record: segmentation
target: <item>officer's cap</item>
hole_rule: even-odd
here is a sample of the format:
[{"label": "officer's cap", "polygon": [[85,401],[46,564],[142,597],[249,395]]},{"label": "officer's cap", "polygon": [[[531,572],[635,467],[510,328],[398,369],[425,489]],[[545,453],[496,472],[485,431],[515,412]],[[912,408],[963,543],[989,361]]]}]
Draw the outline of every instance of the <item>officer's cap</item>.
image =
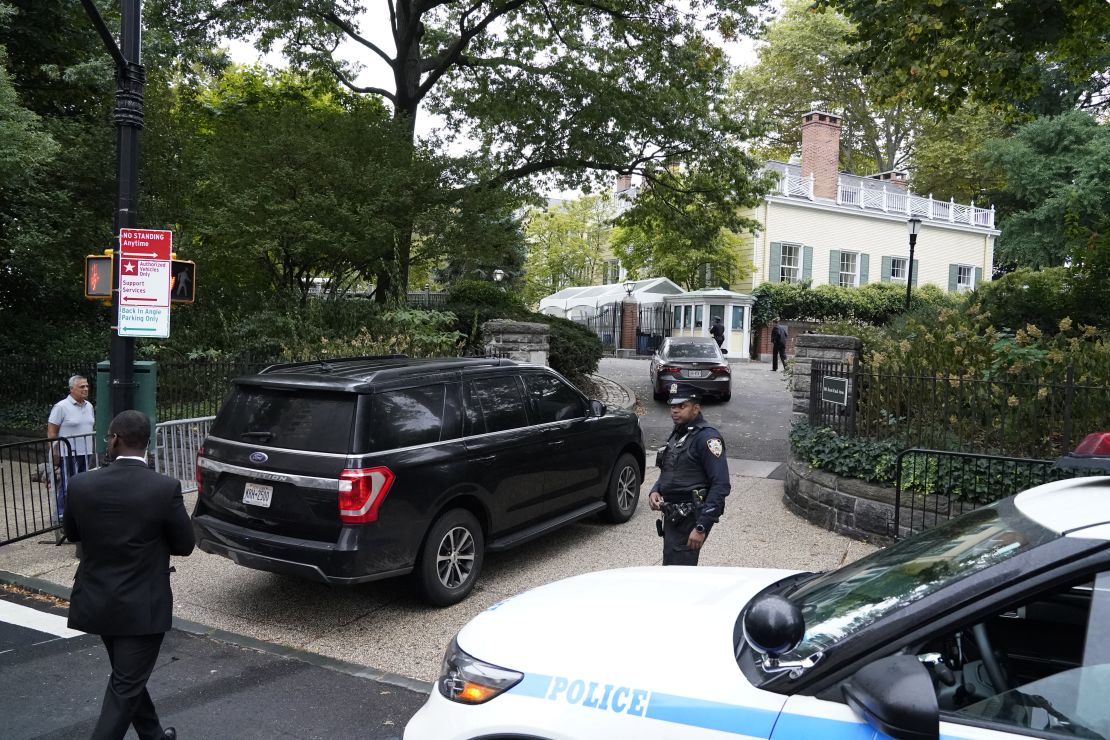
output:
[{"label": "officer's cap", "polygon": [[668,400],[669,405],[677,405],[690,401],[700,403],[701,399],[701,391],[693,385],[686,383],[672,383],[669,389]]}]

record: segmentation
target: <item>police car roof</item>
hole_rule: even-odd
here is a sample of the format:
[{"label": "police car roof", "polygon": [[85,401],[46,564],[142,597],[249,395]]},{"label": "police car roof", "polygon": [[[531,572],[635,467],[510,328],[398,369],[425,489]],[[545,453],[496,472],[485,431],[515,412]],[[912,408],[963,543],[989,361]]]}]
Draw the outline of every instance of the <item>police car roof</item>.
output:
[{"label": "police car roof", "polygon": [[1072,535],[1086,538],[1110,540],[1110,477],[1100,477],[1075,478],[1048,483],[1028,490],[1017,495],[1014,500],[1015,507],[1025,516],[1050,530],[1063,535]]}]

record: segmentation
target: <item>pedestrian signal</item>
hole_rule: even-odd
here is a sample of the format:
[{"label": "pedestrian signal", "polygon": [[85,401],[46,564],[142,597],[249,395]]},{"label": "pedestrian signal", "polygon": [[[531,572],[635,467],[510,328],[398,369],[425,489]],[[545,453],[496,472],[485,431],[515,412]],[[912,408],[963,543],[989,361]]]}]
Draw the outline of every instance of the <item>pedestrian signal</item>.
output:
[{"label": "pedestrian signal", "polygon": [[108,255],[89,255],[85,257],[84,294],[87,299],[110,299],[112,288],[112,257]]},{"label": "pedestrian signal", "polygon": [[173,259],[171,264],[170,293],[171,303],[182,303],[193,304],[195,296],[195,261]]}]

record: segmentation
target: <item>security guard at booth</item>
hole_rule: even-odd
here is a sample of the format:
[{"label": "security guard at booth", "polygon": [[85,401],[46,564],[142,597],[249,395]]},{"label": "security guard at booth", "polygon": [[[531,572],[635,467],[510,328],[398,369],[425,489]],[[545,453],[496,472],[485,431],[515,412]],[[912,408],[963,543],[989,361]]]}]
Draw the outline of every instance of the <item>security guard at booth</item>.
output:
[{"label": "security guard at booth", "polygon": [[697,388],[688,384],[675,383],[670,386],[669,400],[671,416],[675,426],[667,441],[667,445],[658,452],[656,463],[662,472],[649,494],[650,509],[661,512],[662,518],[656,522],[658,531],[664,540],[663,565],[697,565],[700,551],[711,528],[719,519],[724,509],[724,501],[730,491],[729,475],[724,446],[720,433],[708,424],[701,413],[700,394]]}]

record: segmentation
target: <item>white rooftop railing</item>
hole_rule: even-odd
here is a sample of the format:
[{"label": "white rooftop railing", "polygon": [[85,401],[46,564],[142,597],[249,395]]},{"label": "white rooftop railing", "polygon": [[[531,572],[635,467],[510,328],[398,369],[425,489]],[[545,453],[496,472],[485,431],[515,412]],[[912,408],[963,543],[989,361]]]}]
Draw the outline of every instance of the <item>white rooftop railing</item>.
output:
[{"label": "white rooftop railing", "polygon": [[[927,220],[969,225],[984,228],[995,228],[995,212],[993,207],[983,208],[970,204],[957,204],[952,198],[948,201],[934,200],[931,195],[924,197],[907,192],[896,192],[883,188],[866,188],[862,186],[851,186],[838,179],[836,204],[844,206],[919,217]],[[801,176],[775,169],[779,174],[778,194],[814,199],[814,176]]]}]

